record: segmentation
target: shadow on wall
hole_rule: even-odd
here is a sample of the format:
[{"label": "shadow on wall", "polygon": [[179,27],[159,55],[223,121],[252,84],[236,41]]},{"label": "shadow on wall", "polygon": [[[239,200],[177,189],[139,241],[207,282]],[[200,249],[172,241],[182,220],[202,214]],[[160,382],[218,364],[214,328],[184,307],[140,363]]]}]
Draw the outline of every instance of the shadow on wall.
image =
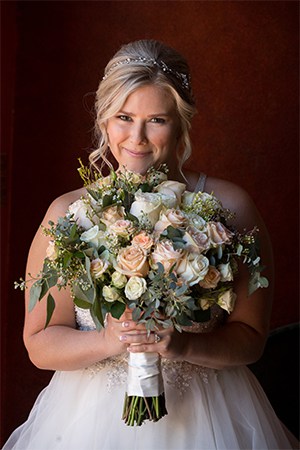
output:
[{"label": "shadow on wall", "polygon": [[257,363],[248,366],[258,379],[271,403],[279,418],[294,435],[299,438],[299,324],[294,324],[278,328],[271,332],[262,358]]}]

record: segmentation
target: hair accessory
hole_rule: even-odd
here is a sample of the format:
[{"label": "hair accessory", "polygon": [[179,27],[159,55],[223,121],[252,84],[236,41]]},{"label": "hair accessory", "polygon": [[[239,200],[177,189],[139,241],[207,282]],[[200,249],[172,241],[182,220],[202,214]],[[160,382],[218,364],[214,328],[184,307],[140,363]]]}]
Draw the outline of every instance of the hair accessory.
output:
[{"label": "hair accessory", "polygon": [[149,65],[157,66],[159,68],[164,72],[169,73],[177,77],[180,81],[182,85],[185,89],[190,89],[190,79],[189,75],[182,73],[176,71],[168,67],[164,61],[158,61],[152,58],[140,57],[136,58],[127,58],[112,65],[109,69],[104,75],[103,80],[105,80],[113,70],[115,67],[120,66],[125,64],[138,63]]}]

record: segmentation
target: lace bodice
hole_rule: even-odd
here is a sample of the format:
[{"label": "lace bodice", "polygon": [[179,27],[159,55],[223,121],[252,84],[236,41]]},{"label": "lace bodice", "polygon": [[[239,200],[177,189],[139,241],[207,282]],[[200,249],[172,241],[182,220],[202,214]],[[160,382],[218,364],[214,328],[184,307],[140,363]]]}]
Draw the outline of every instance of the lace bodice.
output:
[{"label": "lace bodice", "polygon": [[[168,384],[173,385],[182,395],[189,387],[193,376],[199,375],[204,383],[208,383],[210,376],[215,376],[217,371],[202,366],[198,366],[184,361],[174,361],[162,359],[161,365],[164,379]],[[84,369],[89,372],[90,376],[96,376],[100,370],[107,369],[107,386],[110,391],[113,386],[126,383],[127,375],[127,365],[128,353],[108,358],[98,362]],[[211,310],[211,318],[208,322],[196,323],[189,327],[184,327],[184,332],[201,333],[209,332],[218,327],[224,319],[224,311],[215,304]],[[89,311],[75,306],[75,310],[77,326],[81,331],[95,330],[95,325]]]}]

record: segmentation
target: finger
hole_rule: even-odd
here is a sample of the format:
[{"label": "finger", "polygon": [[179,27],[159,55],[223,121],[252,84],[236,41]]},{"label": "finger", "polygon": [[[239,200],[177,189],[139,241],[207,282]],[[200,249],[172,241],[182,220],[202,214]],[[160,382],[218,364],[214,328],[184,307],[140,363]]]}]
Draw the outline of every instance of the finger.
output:
[{"label": "finger", "polygon": [[155,338],[153,334],[150,334],[150,335],[146,332],[141,332],[133,331],[132,333],[126,334],[121,334],[119,337],[120,341],[129,344],[151,344],[155,343]]}]

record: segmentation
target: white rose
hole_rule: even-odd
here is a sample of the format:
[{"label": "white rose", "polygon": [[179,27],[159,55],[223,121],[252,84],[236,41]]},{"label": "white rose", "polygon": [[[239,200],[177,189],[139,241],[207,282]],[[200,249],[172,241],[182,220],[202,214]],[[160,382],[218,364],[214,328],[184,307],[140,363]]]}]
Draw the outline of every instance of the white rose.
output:
[{"label": "white rose", "polygon": [[136,217],[142,222],[144,217],[150,222],[153,227],[157,221],[159,217],[160,212],[162,208],[162,203],[161,196],[157,194],[153,193],[144,193],[140,190],[135,193],[135,200],[131,206],[130,213]]},{"label": "white rose", "polygon": [[217,267],[221,275],[221,277],[220,281],[225,282],[234,280],[233,279],[233,274],[232,269],[229,262],[226,264],[221,264]]},{"label": "white rose", "polygon": [[108,286],[104,286],[102,290],[102,294],[104,298],[107,302],[112,302],[116,301],[120,298],[118,293],[116,289],[114,287]]},{"label": "white rose", "polygon": [[186,185],[183,183],[171,180],[167,180],[159,184],[155,189],[156,192],[164,193],[168,194],[171,190],[176,196],[178,203],[180,203],[182,195],[186,188]]},{"label": "white rose", "polygon": [[219,296],[218,299],[217,303],[221,308],[225,310],[229,313],[233,311],[237,295],[236,297],[236,295],[231,288]]},{"label": "white rose", "polygon": [[125,287],[125,296],[130,300],[136,300],[141,297],[141,296],[147,289],[147,284],[145,279],[137,276],[134,276],[130,278]]},{"label": "white rose", "polygon": [[206,226],[206,221],[200,216],[194,213],[189,213],[191,212],[185,214],[187,215],[190,224],[199,230],[204,231],[204,230]]},{"label": "white rose", "polygon": [[176,270],[177,274],[190,286],[197,284],[201,280],[203,280],[209,269],[209,261],[204,255],[200,254],[196,254],[190,253],[183,258],[179,263]]},{"label": "white rose", "polygon": [[119,289],[120,289],[124,288],[127,282],[127,277],[119,272],[117,271],[115,271],[112,275],[111,277],[111,281],[114,286]]},{"label": "white rose", "polygon": [[100,231],[98,225],[96,225],[91,228],[83,233],[80,237],[80,240],[87,243],[91,243],[94,247],[99,248],[100,248],[100,246],[105,244],[104,232]]},{"label": "white rose", "polygon": [[83,229],[87,230],[93,226],[94,225],[99,223],[99,220],[97,216],[95,216],[87,204],[83,199],[79,199],[73,203],[69,206],[68,211],[72,214],[75,221],[77,222],[78,226],[82,227]]}]

